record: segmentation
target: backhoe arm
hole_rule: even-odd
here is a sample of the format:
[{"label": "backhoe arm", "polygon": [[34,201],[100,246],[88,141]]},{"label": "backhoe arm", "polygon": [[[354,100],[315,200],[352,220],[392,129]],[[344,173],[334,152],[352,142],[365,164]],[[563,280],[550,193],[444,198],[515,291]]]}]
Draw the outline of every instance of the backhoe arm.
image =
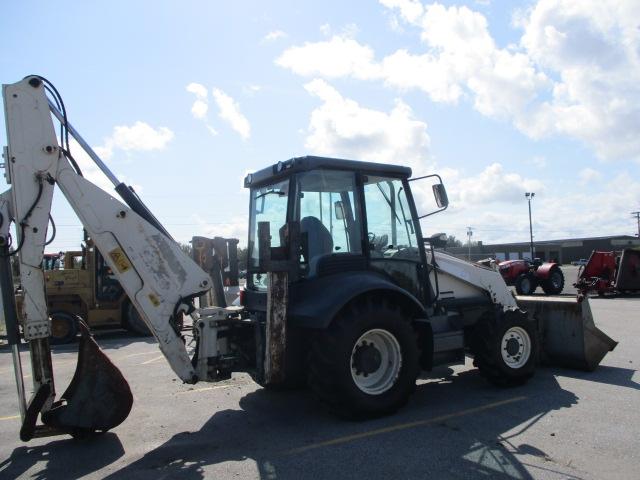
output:
[{"label": "backhoe arm", "polygon": [[[51,112],[62,118],[47,98],[43,81],[38,77],[28,77],[17,83],[3,86],[8,145],[5,155],[7,180],[12,186],[10,195],[4,195],[2,200],[11,202],[5,209],[13,218],[2,218],[0,233],[7,240],[10,220],[15,220],[17,233],[17,252],[24,295],[24,336],[27,341],[49,337],[49,324],[42,266],[42,260],[54,186],[58,185],[149,328],[159,342],[159,346],[175,373],[185,382],[197,382],[196,372],[174,321],[178,315],[189,309],[191,299],[210,288],[212,281],[163,229],[155,226],[133,210],[81,176],[72,166],[56,138]],[[45,382],[54,383],[44,368]]]}]

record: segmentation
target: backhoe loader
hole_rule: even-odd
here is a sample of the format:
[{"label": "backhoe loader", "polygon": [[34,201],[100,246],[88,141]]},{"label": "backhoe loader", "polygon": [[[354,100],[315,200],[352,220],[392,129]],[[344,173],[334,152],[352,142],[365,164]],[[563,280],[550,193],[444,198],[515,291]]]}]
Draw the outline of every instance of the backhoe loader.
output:
[{"label": "backhoe loader", "polygon": [[[113,428],[127,418],[133,401],[128,383],[83,327],[77,370],[66,392],[57,399],[49,344],[50,320],[45,297],[42,263],[53,190],[56,185],[67,199],[153,335],[175,374],[185,383],[226,379],[234,372],[247,372],[260,384],[267,387],[309,386],[321,401],[337,414],[353,418],[366,418],[392,413],[405,404],[415,387],[419,372],[439,365],[461,363],[469,353],[482,375],[499,386],[521,385],[532,376],[540,359],[592,370],[617,343],[595,327],[587,302],[520,299],[511,294],[498,272],[438,252],[444,241],[442,233],[424,237],[420,221],[448,208],[447,193],[439,175],[411,178],[411,169],[402,166],[310,156],[289,159],[247,175],[244,184],[250,191],[247,284],[239,307],[209,304],[194,307],[194,301],[222,283],[220,269],[202,270],[171,237],[131,188],[119,182],[73,127],[57,90],[44,78],[32,75],[16,83],[3,86],[8,145],[4,151],[6,180],[12,187],[0,197],[0,286],[9,339],[12,346],[22,421],[21,438],[25,441],[38,436],[65,434],[82,437]],[[121,201],[84,179],[69,149],[71,135],[112,182]],[[17,254],[24,293],[22,333],[18,330],[8,256]],[[18,347],[20,336],[29,344],[34,393],[27,402]],[[419,213],[412,188],[433,192],[438,208]],[[178,317],[191,314],[193,342],[185,342]],[[9,223],[15,222],[17,239],[10,251]],[[60,123],[60,140],[56,136],[53,117]]]}]

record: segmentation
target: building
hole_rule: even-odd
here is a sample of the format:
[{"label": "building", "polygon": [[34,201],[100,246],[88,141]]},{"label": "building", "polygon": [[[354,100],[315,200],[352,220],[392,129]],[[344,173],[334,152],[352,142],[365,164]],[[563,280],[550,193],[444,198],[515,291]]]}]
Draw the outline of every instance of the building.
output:
[{"label": "building", "polygon": [[[534,242],[535,252],[535,257],[544,260],[556,260],[560,263],[568,263],[581,259],[588,259],[593,250],[610,251],[619,251],[626,248],[635,247],[640,247],[640,239],[634,236],[625,235],[609,236],[585,238],[565,239],[545,241],[538,241]],[[530,242],[525,242],[494,244],[484,244],[480,242],[470,248],[471,260],[477,260],[490,257],[502,260],[530,258]],[[446,252],[462,258],[468,258],[469,250],[468,246],[447,248]]]}]

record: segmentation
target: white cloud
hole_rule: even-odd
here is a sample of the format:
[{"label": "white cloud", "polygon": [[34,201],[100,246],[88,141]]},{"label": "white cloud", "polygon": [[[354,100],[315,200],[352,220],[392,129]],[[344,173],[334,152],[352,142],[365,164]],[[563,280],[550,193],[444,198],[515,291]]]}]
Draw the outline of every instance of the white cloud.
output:
[{"label": "white cloud", "polygon": [[174,137],[173,133],[168,127],[162,127],[154,128],[142,121],[137,121],[131,126],[115,126],[113,132],[104,145],[110,149],[117,148],[126,151],[143,151],[162,150]]},{"label": "white cloud", "polygon": [[602,174],[598,171],[589,167],[586,167],[579,172],[578,176],[582,185],[586,185],[587,184],[602,179]]},{"label": "white cloud", "polygon": [[544,184],[537,180],[524,178],[518,174],[505,172],[503,166],[499,163],[493,163],[485,168],[479,175],[460,179],[452,184],[451,190],[452,201],[458,200],[465,205],[485,204],[495,202],[515,202],[521,200],[525,192],[533,191],[540,192],[544,190]]},{"label": "white cloud", "polygon": [[361,79],[378,78],[377,67],[373,64],[374,52],[370,47],[361,45],[356,41],[346,36],[335,35],[330,40],[313,43],[308,42],[299,47],[291,47],[283,52],[276,60],[277,65],[290,69],[295,73],[305,76],[320,75],[331,78],[346,76],[353,76]]},{"label": "white cloud", "polygon": [[236,131],[245,141],[250,137],[251,129],[250,123],[244,115],[240,111],[239,104],[231,97],[218,88],[213,88],[213,97],[219,109],[219,117],[230,125],[232,129]]},{"label": "white cloud", "polygon": [[380,0],[393,16],[394,22],[402,21],[419,32],[425,49],[417,52],[400,49],[378,59],[370,46],[360,43],[347,33],[333,35],[330,39],[287,48],[276,60],[277,64],[301,76],[331,78],[350,77],[362,80],[381,81],[394,89],[420,89],[436,102],[456,102],[468,99],[482,115],[509,121],[525,134],[535,139],[558,134],[577,139],[587,144],[603,159],[640,159],[640,137],[637,133],[640,117],[640,32],[637,23],[640,13],[640,3],[636,0],[540,0],[526,11],[518,11],[513,24],[524,32],[518,44],[499,47],[493,39],[486,16],[465,6],[446,7],[437,3],[426,5],[416,0]]},{"label": "white cloud", "polygon": [[208,93],[206,88],[204,85],[197,83],[193,82],[188,85],[187,84],[186,90],[191,93],[195,94],[198,99],[205,100],[207,99]]},{"label": "white cloud", "polygon": [[414,118],[411,108],[400,100],[396,100],[395,106],[389,113],[363,107],[353,100],[344,97],[333,87],[323,80],[317,79],[305,84],[305,90],[322,101],[322,105],[312,111],[305,146],[310,151],[315,154],[341,157],[360,160],[409,165],[416,171],[427,169],[429,145],[430,141],[425,123]]},{"label": "white cloud", "polygon": [[271,42],[279,39],[287,37],[287,35],[284,31],[280,30],[276,30],[268,33],[263,37],[263,41],[267,42]]},{"label": "white cloud", "polygon": [[[161,127],[155,128],[142,121],[138,121],[130,126],[123,125],[114,127],[112,134],[104,139],[103,145],[91,147],[100,158],[106,160],[112,158],[115,150],[120,150],[125,152],[146,151],[163,150],[174,137],[174,133],[168,127]],[[80,146],[76,144],[78,149],[84,153]],[[87,156],[86,158],[89,162],[93,163]]]},{"label": "white cloud", "polygon": [[207,115],[208,109],[208,92],[205,86],[198,83],[193,82],[186,86],[187,91],[194,94],[196,97],[192,106],[191,111],[192,115],[197,119],[205,120]]},{"label": "white cloud", "polygon": [[199,119],[205,119],[208,111],[208,103],[205,101],[197,99],[193,104],[191,110],[193,117]]}]

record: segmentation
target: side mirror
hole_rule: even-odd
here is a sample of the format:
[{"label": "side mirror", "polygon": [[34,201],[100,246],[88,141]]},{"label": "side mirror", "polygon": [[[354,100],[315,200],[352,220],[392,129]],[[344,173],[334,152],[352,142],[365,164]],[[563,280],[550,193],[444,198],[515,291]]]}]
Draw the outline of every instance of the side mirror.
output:
[{"label": "side mirror", "polygon": [[433,174],[415,178],[410,178],[407,182],[413,182],[422,180],[433,179],[438,183],[432,183],[431,186],[434,196],[436,204],[438,208],[428,213],[420,215],[416,218],[422,219],[440,212],[446,209],[449,204],[448,196],[444,185],[440,176],[436,174]]},{"label": "side mirror", "polygon": [[436,202],[439,208],[446,208],[449,203],[447,193],[444,184],[438,183],[432,186],[433,191]]},{"label": "side mirror", "polygon": [[335,215],[336,219],[341,220],[343,220],[345,217],[344,209],[342,201],[336,201],[334,204]]}]

